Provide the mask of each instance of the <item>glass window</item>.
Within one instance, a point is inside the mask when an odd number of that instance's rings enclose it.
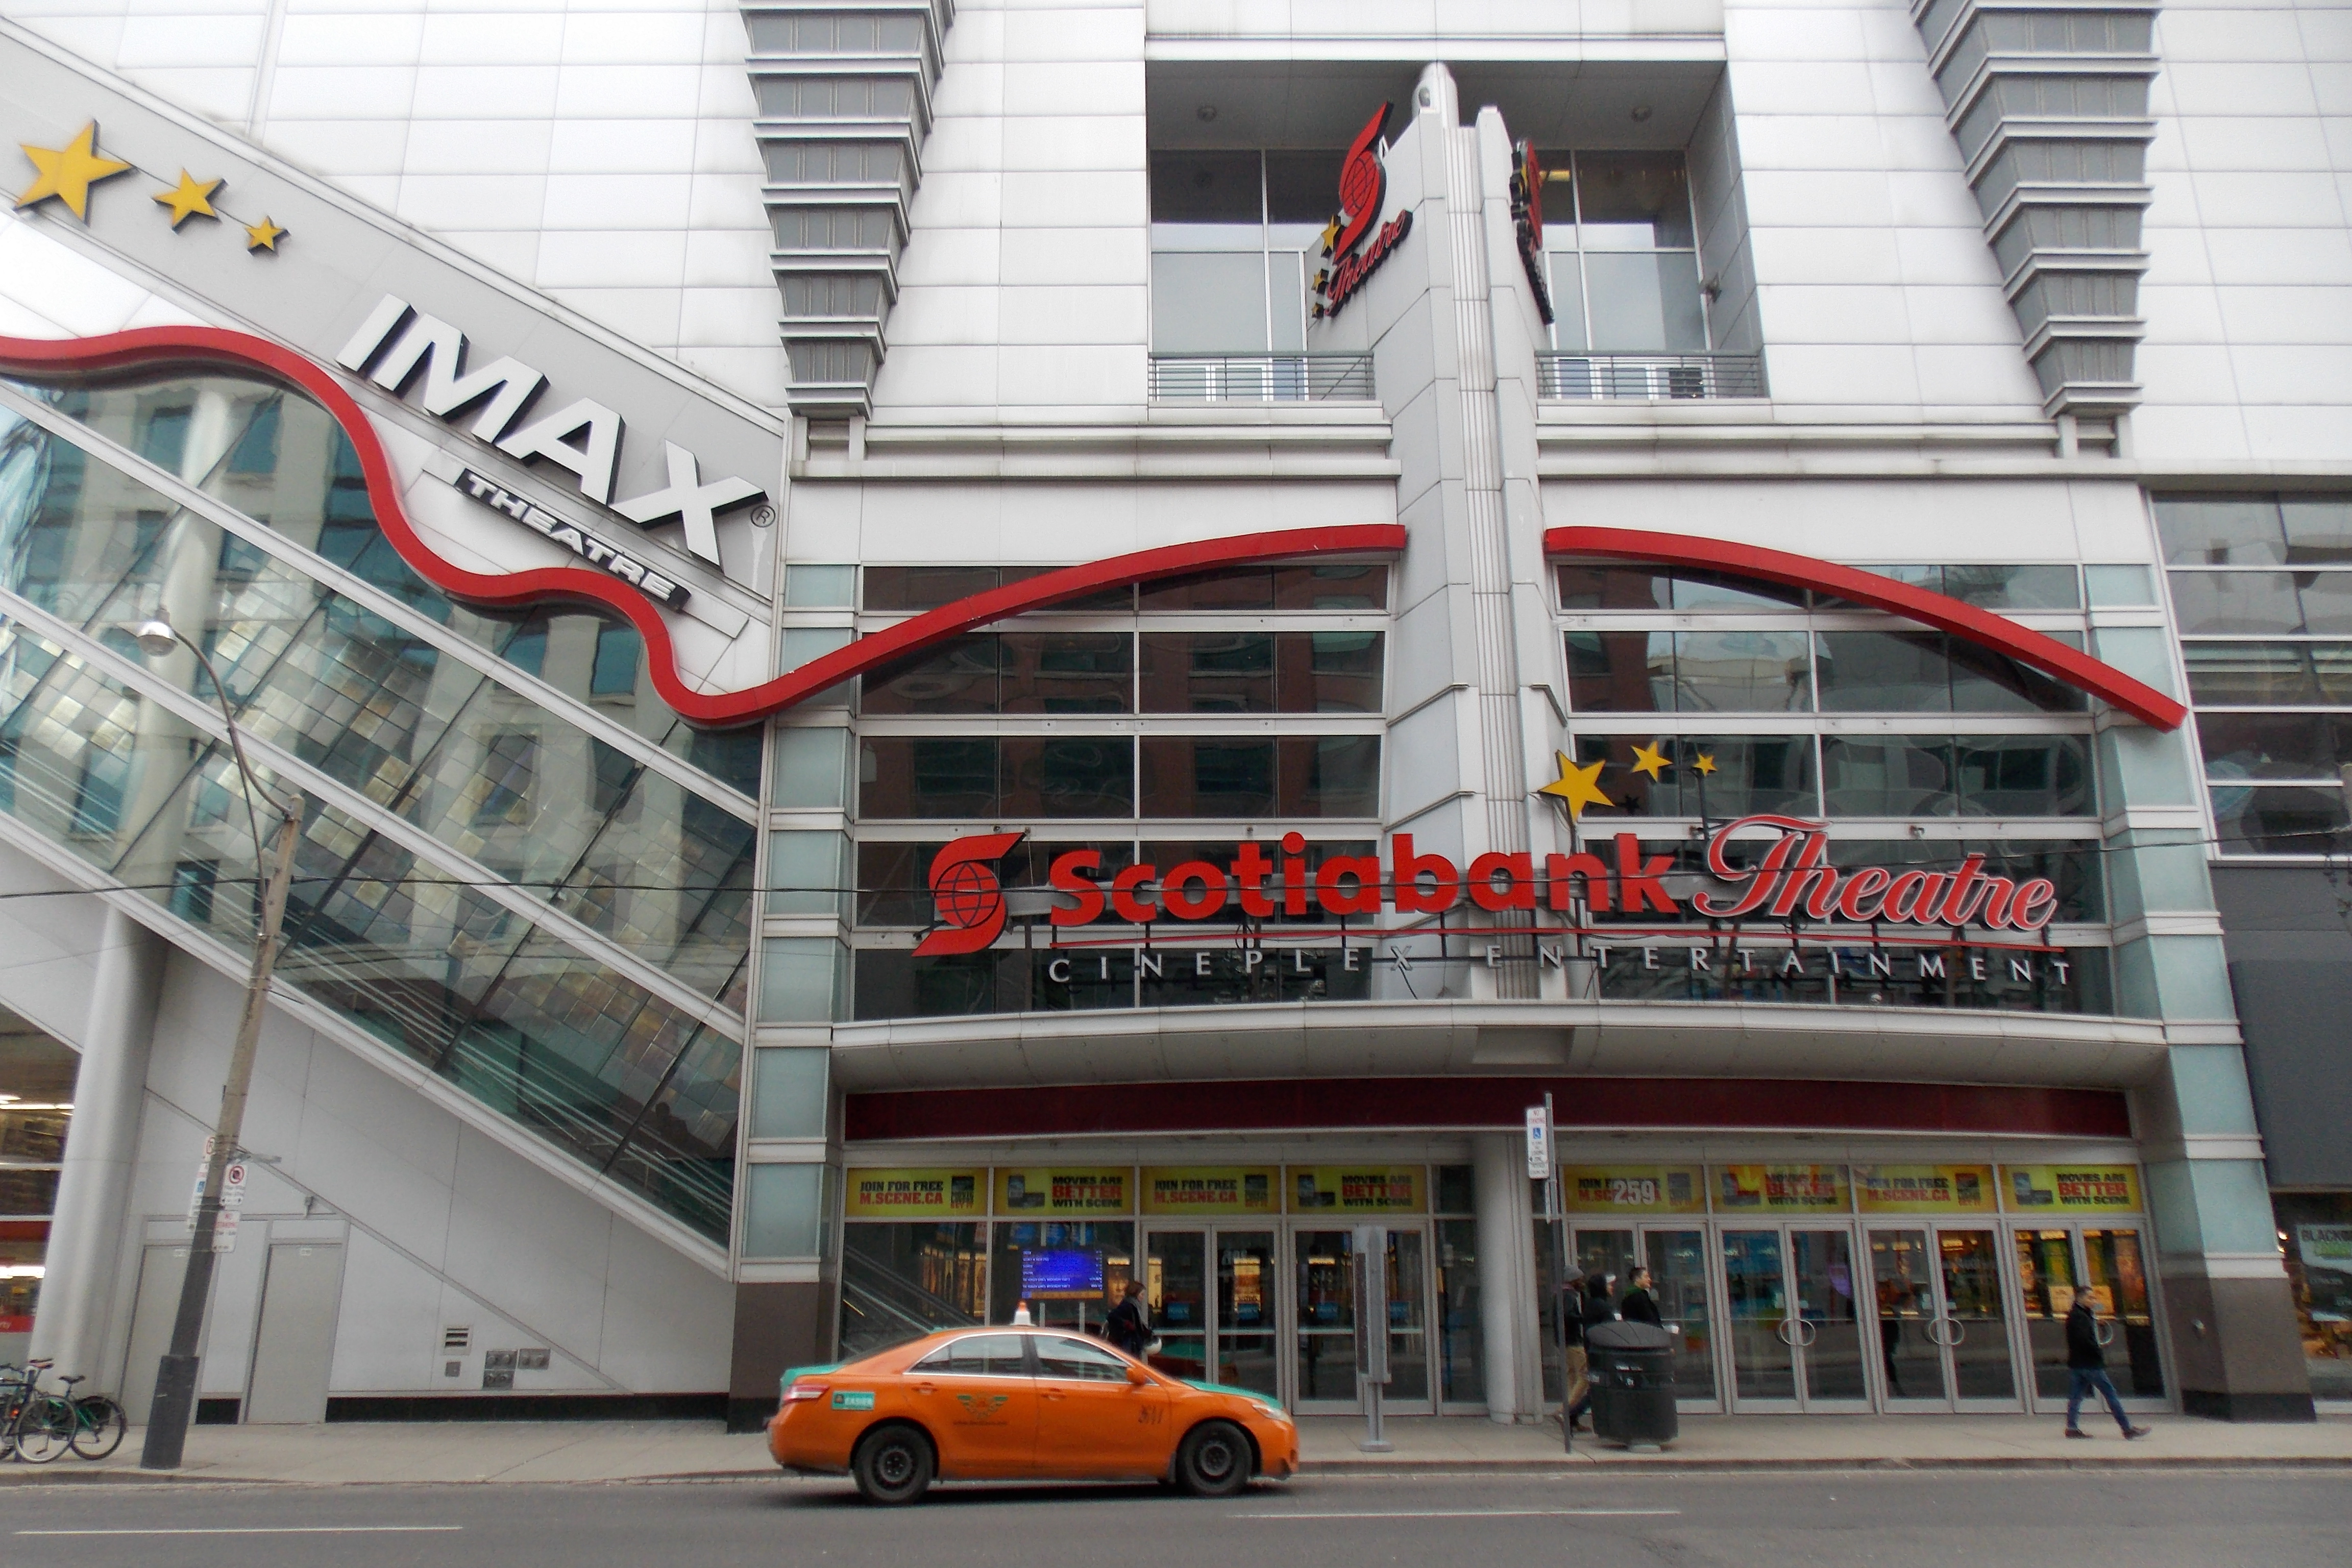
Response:
[[[992,737],[866,737],[861,739],[857,813],[865,819],[994,818],[998,813],[998,743]]]
[[[870,565],[864,570],[865,608],[877,612],[919,612],[931,609],[1002,586],[1005,579],[1003,568],[992,566],[935,565],[915,566]]]
[[[2191,642],[2182,645],[2192,697],[2198,706],[2301,706],[2352,702],[2352,644],[2316,643]]]
[[[2352,501],[2341,497],[2307,498],[2282,497],[2280,504],[2289,564],[2352,564]]]
[[[1024,1336],[1013,1334],[984,1334],[961,1337],[930,1352],[916,1363],[916,1369],[945,1374],[973,1376],[1030,1376]]]
[[[1144,633],[1141,638],[1140,673],[1143,710],[1149,712],[1273,712],[1276,709],[1276,637],[1271,632],[1218,631],[1196,633]]]
[[[1825,805],[1830,816],[1837,817],[1902,817],[1950,816],[1957,810],[1951,742],[1945,737],[1832,735],[1822,741],[1822,768]]]
[[[1948,711],[1952,702],[1944,637],[1933,632],[1826,632],[1817,634],[1819,691],[1822,710],[1830,712],[1885,712]]]
[[[1378,714],[1383,710],[1383,634],[1368,630],[1277,634],[1277,707],[1284,712]]]
[[[1128,633],[1051,633],[1009,632],[999,635],[999,710],[1007,713],[1128,713],[1135,710],[1135,639]]]
[[[2209,780],[2336,780],[2343,764],[2352,762],[2352,713],[2281,714],[2206,712],[2195,721]]]
[[[1673,607],[1673,578],[1667,574],[1625,567],[1564,564],[1557,569],[1558,588],[1562,610],[1621,609],[1625,610],[1662,610]]]
[[[1254,245],[1250,249],[1234,251],[1154,251],[1151,259],[1152,349],[1162,354],[1246,354],[1268,352],[1267,257]]]
[[[1591,348],[1597,353],[1705,353],[1707,345],[1694,255],[1686,251],[1647,254],[1587,253],[1582,259],[1589,307]]]
[[[980,1324],[985,1318],[986,1226],[977,1223],[852,1223],[843,1227],[839,1351],[845,1360],[856,1359],[935,1330]]]
[[[1141,741],[1143,789],[1140,813],[1147,817],[1212,817],[1257,819],[1274,815],[1276,808],[1276,742],[1272,741],[1146,736]]]
[[[1574,153],[1574,186],[1583,248],[1630,249],[1690,248],[1694,244],[1691,210],[1682,155],[1679,152],[1585,153]]]
[[[2229,572],[2178,572],[2171,574],[2171,587],[2179,630],[2185,635],[2268,633],[2295,634],[2305,630],[2294,575],[2285,573]]]
[[[2142,606],[2157,604],[2152,575],[2147,567],[2135,564],[2094,564],[2084,567],[2086,595],[2093,606]]]
[[[1014,1309],[1026,1299],[1034,1325],[1042,1328],[1099,1329],[1133,1271],[1134,1225],[1130,1222],[998,1222],[994,1225],[989,1320],[993,1323],[1010,1322]],[[1024,1295],[1024,1280],[1044,1265],[1063,1280],[1082,1279],[1086,1284],[1042,1297]],[[1062,1255],[1046,1260],[1035,1258],[1038,1253]]]
[[[1040,1377],[1109,1383],[1126,1383],[1131,1363],[1100,1345],[1066,1337],[1039,1337],[1036,1341]]]
[[[840,728],[782,728],[774,736],[774,778],[771,804],[781,808],[839,808],[844,805],[850,731]]]
[[[592,696],[630,695],[635,693],[642,641],[634,626],[606,626],[599,628],[590,686]]]
[[[1674,633],[1664,632],[1571,630],[1567,635],[1567,662],[1572,710],[1583,713],[1672,711],[1674,707]]]
[[[1954,743],[1954,768],[1961,815],[2011,817],[2087,816],[2095,811],[2087,736],[1959,737]]]
[[[832,831],[772,831],[769,836],[766,910],[774,915],[837,915],[844,904],[843,871],[847,840],[845,836]]]
[[[1812,816],[1820,809],[1814,774],[1814,743],[1812,736],[1587,736],[1576,737],[1579,762],[1608,761],[1604,785],[1620,809],[1637,816],[1725,818],[1768,811]],[[1662,752],[1673,764],[1654,778],[1632,771],[1637,744]],[[1598,817],[1586,821],[1587,832],[1597,831]]]
[[[2352,1401],[2352,1194],[2342,1193],[2276,1193],[2272,1196],[2314,1397],[2320,1400]]]
[[[1684,158],[1679,152],[1585,152],[1544,153],[1540,159],[1548,172],[1544,235],[1556,318],[1551,346],[1561,351],[1627,353],[1694,353],[1706,352],[1709,343]]]
[[[1006,737],[1001,741],[1001,815],[1013,818],[1131,817],[1135,813],[1135,757],[1132,739],[1123,735],[1066,738]]]
[[[829,565],[793,564],[785,567],[785,604],[790,607],[813,608],[854,607],[856,603],[856,566],[848,564]]]
[[[2214,786],[2210,792],[2221,853],[2226,856],[2260,855],[2317,855],[2336,852],[2347,824],[2346,795],[2341,787],[2244,786]]]
[[[2174,564],[2259,566],[2285,564],[2288,556],[2279,504],[2273,497],[2159,497],[2154,501],[2157,522],[2168,563]]]
[[[836,976],[844,963],[842,944],[829,938],[772,937],[762,940],[760,1019],[768,1023],[814,1023],[831,1021],[835,1016]]]
[[[1685,632],[1674,635],[1674,706],[1677,711],[1770,712],[1811,710],[1812,698],[1807,637],[1802,631],[1785,632]]]
[[[746,1215],[743,1228],[742,1255],[750,1258],[814,1258],[819,1256],[824,1216],[822,1195],[825,1167],[818,1164],[756,1163],[747,1166]]]
[[[2008,611],[2060,610],[2080,608],[2080,595],[2074,565],[1996,565],[1969,563],[1945,565],[1941,591],[1948,596],[1982,607]]]
[[[825,1137],[828,1120],[828,1050],[819,1047],[765,1047],[754,1051],[753,1119],[750,1135],[756,1139],[816,1139]]]
[[[860,710],[868,715],[982,714],[998,711],[1000,639],[993,634],[976,634],[953,638],[874,669],[861,677]]]

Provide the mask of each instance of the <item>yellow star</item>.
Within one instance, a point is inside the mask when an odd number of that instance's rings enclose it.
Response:
[[[1718,769],[1712,754],[1698,753],[1693,764],[1694,770],[1704,775],[1710,775]]]
[[[209,198],[224,181],[218,179],[199,183],[183,167],[177,187],[172,191],[158,193],[152,199],[171,208],[171,225],[176,230],[189,216],[201,216],[217,219],[218,216]]]
[[[1320,255],[1330,256],[1342,225],[1336,216],[1327,226],[1319,237],[1320,246]]]
[[[1669,758],[1659,750],[1637,743],[1633,749],[1634,762],[1632,766],[1634,773],[1646,774],[1655,780],[1663,782],[1663,772],[1674,766]]]
[[[22,149],[39,172],[39,176],[16,204],[18,209],[28,207],[50,197],[58,197],[78,217],[87,223],[89,190],[93,184],[129,171],[131,164],[100,155],[93,148],[98,129],[93,120],[62,149],[47,149],[21,143]]]
[[[1590,804],[1611,807],[1614,803],[1598,787],[1597,779],[1606,763],[1601,760],[1582,766],[1572,763],[1564,752],[1555,752],[1560,775],[1553,782],[1540,787],[1537,793],[1556,796],[1566,802],[1572,821],[1580,820],[1582,809]]]
[[[278,239],[286,235],[287,230],[275,225],[266,215],[257,225],[246,226],[249,251],[268,250],[275,253]]]

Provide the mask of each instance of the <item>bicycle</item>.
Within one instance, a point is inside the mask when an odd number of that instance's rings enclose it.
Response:
[[[5,1445],[6,1457],[35,1464],[47,1463],[61,1456],[72,1444],[74,1419],[70,1402],[42,1392],[37,1386],[40,1373],[50,1363],[36,1360],[21,1370],[13,1367],[0,1369],[15,1374],[12,1381],[0,1387],[0,1445]]]
[[[74,1394],[72,1385],[85,1380],[85,1373],[61,1377],[66,1392],[62,1397],[71,1417],[69,1443],[75,1453],[83,1459],[94,1461],[107,1458],[119,1448],[128,1433],[127,1415],[119,1402],[100,1393],[84,1396]]]

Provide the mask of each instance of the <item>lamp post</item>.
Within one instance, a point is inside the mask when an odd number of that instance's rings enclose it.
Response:
[[[257,931],[244,1007],[230,1057],[169,1348],[161,1359],[141,1465],[143,1469],[179,1468],[197,1396],[198,1349],[214,1268],[214,1247],[227,1167],[237,1147],[300,828],[301,803],[299,796],[281,800],[264,792],[246,758],[235,716],[217,672],[200,646],[159,618],[126,627],[150,658],[167,657],[177,646],[188,648],[210,679],[222,710],[236,766],[241,775],[257,857]],[[272,843],[266,848],[254,804],[257,795],[281,816]]]

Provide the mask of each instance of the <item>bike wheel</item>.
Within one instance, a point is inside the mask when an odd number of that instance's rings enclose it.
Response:
[[[47,1463],[62,1456],[71,1445],[74,1418],[70,1406],[64,1400],[50,1396],[38,1396],[29,1402],[15,1427],[17,1456],[31,1464]]]
[[[92,1395],[75,1402],[75,1422],[70,1446],[80,1458],[93,1461],[109,1457],[120,1447],[127,1434],[127,1416],[119,1403],[105,1395]]]

